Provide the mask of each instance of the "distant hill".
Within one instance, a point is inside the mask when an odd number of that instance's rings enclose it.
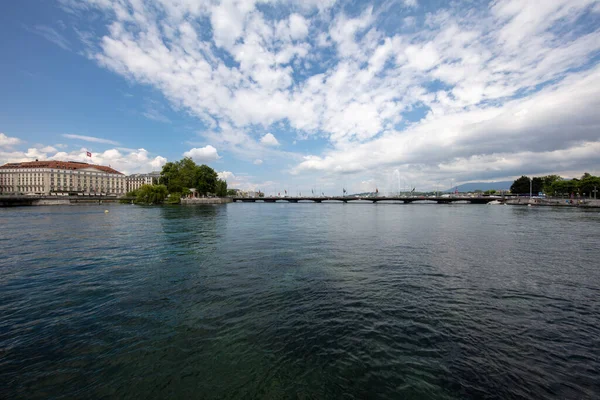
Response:
[[[511,185],[513,184],[513,181],[501,181],[497,182],[474,182],[462,184],[457,186],[458,192],[473,192],[476,190],[480,190],[484,191],[489,190],[509,190]],[[444,191],[445,192],[453,192],[455,188],[451,188]]]

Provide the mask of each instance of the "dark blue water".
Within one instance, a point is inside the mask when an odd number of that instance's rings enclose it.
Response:
[[[211,207],[64,206],[0,209],[0,398],[270,398],[357,398],[596,398],[600,397],[600,212],[589,210],[466,205],[306,204],[254,204]]]

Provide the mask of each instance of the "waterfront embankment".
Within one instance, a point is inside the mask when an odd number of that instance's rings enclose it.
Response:
[[[203,205],[224,204],[233,202],[232,198],[222,197],[209,197],[205,198],[185,198],[181,199],[181,205]]]
[[[510,199],[506,201],[506,205],[520,205],[525,206],[529,205],[536,206],[549,206],[572,207],[597,208],[600,208],[600,200],[590,199],[550,199],[534,198],[530,199],[526,197],[522,198]]]

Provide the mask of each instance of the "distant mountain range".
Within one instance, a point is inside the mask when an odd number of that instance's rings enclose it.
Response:
[[[500,181],[496,182],[471,182],[456,186],[459,192],[473,192],[477,190],[487,191],[488,190],[509,190],[511,185],[513,184],[513,181]],[[355,197],[359,196],[362,197],[377,196],[376,192],[365,192],[361,193],[348,194],[345,196]],[[442,191],[440,193],[450,193],[454,192],[455,188],[453,188]],[[423,192],[416,189],[415,196]],[[381,196],[387,195],[385,193],[380,193]],[[403,192],[403,194],[407,194],[410,192],[408,190],[407,192]],[[428,192],[434,192],[433,190]],[[389,196],[391,194],[387,194]]]
[[[457,186],[458,192],[473,192],[476,190],[480,190],[484,191],[491,190],[509,190],[511,185],[513,184],[513,181],[501,181],[497,182],[474,182],[462,184]],[[455,188],[445,190],[444,192],[454,192]]]

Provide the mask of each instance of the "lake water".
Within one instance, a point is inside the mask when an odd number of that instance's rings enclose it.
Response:
[[[238,204],[198,207],[144,207],[125,205],[32,207],[0,209],[0,398],[228,398],[235,399],[416,398],[596,398],[600,397],[600,212],[593,210],[474,205],[330,204]]]

